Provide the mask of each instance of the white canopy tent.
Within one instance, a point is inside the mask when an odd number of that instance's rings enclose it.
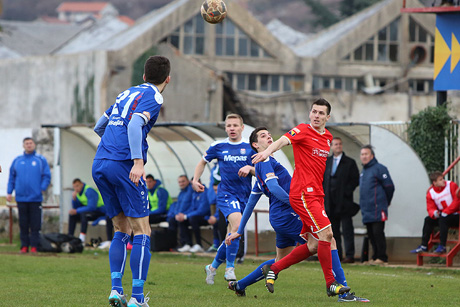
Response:
[[[145,165],[146,173],[151,174],[160,180],[173,198],[177,197],[180,191],[177,182],[178,176],[184,174],[191,178],[198,162],[208,147],[216,140],[227,138],[223,125],[213,124],[173,124],[161,124],[154,126],[148,136],[149,147],[147,164]],[[55,140],[55,148],[57,152],[56,167],[59,184],[62,188],[61,199],[61,224],[67,221],[67,213],[71,206],[72,182],[74,178],[79,178],[90,185],[95,187],[91,173],[92,163],[100,138],[91,128],[84,126],[73,126],[59,128],[59,143]],[[286,156],[280,151],[275,154],[276,159],[281,163],[292,173],[292,168]],[[271,230],[268,220],[268,215],[264,214],[259,216],[259,230]],[[205,170],[201,179],[205,185],[209,186],[211,164]],[[268,209],[268,199],[263,197],[256,208]],[[247,139],[254,128],[246,125],[242,135]],[[251,220],[248,224],[248,230],[254,230],[254,224]]]

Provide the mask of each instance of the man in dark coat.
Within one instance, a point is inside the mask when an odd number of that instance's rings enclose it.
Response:
[[[342,140],[338,137],[333,139],[331,145],[332,155],[327,158],[323,186],[325,195],[324,202],[326,212],[331,222],[333,232],[337,245],[339,256],[342,260],[342,242],[341,237],[343,232],[346,258],[341,263],[353,263],[355,251],[354,240],[354,230],[352,218],[359,210],[359,206],[353,202],[353,193],[355,189],[359,184],[359,171],[355,160],[345,155],[343,151]]]
[[[388,257],[386,253],[386,239],[384,231],[385,222],[388,218],[388,211],[395,189],[394,185],[387,168],[376,160],[372,145],[366,145],[361,148],[360,157],[363,167],[360,177],[360,204],[363,222],[366,226],[369,239],[372,245],[373,251],[373,259],[371,263],[380,265],[388,263]]]

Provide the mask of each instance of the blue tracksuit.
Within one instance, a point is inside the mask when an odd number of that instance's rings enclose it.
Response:
[[[10,169],[10,174],[8,183],[7,194],[12,194],[13,190],[15,190],[16,194],[15,198],[17,202],[42,202],[43,200],[42,191],[45,191],[50,183],[51,177],[50,169],[46,160],[43,156],[38,154],[34,151],[33,153],[29,154],[24,153],[24,154],[17,157],[13,162]]]

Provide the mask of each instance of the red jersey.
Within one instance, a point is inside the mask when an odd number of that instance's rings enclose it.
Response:
[[[427,210],[430,217],[434,218],[435,211],[442,212],[448,214],[452,214],[458,211],[458,201],[456,201],[455,193],[459,186],[454,182],[450,181],[446,181],[446,187],[437,187],[431,186],[428,190],[426,196],[427,206]]]
[[[306,196],[324,196],[323,188],[322,184],[326,165],[326,161],[329,154],[331,142],[333,137],[331,133],[326,128],[322,135],[309,124],[303,123],[292,129],[284,135],[289,141],[291,145],[292,143],[295,162],[295,170],[291,182],[290,193],[300,194],[303,190]]]

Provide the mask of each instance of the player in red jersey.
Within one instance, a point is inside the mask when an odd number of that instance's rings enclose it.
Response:
[[[324,209],[324,194],[322,185],[323,177],[333,135],[325,127],[326,123],[330,117],[331,106],[327,100],[320,98],[312,103],[311,109],[309,114],[310,124],[301,124],[291,130],[269,146],[266,150],[253,156],[253,163],[264,161],[274,152],[288,145],[293,145],[295,168],[291,183],[289,198],[292,208],[300,217],[303,223],[302,236],[307,239],[309,243],[297,247],[288,255],[265,270],[267,288],[273,287],[274,282],[279,272],[293,264],[297,263],[308,258],[317,247],[318,257],[326,282],[328,296],[333,296],[347,292],[351,289],[336,282],[332,270],[331,244],[333,237],[331,225]]]

